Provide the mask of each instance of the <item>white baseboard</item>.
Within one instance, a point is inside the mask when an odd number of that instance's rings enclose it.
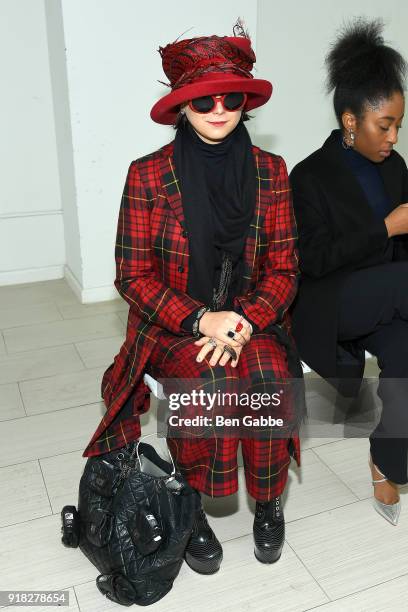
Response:
[[[119,295],[113,284],[105,286],[85,289],[80,283],[69,267],[70,266],[64,266],[64,275],[68,284],[78,299],[82,304],[86,304],[107,301],[118,299]]]
[[[0,271],[0,286],[29,283],[43,281],[59,279],[64,277],[64,265],[56,265],[47,267],[18,270]]]
[[[67,283],[74,293],[79,301],[82,302],[82,286],[73,273],[69,267],[70,266],[64,265],[64,277]]]
[[[110,286],[106,286],[87,289],[82,289],[82,304],[108,301],[117,299],[121,298],[115,287],[112,285]]]

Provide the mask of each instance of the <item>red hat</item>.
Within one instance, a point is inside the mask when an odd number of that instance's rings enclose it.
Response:
[[[243,92],[247,93],[248,98],[245,110],[249,111],[266,103],[272,94],[272,85],[268,80],[255,79],[250,72],[256,59],[248,36],[222,37],[214,35],[207,37],[198,37],[179,41],[158,49],[162,59],[163,69],[170,82],[171,92],[157,101],[151,111],[151,118],[157,123],[174,125],[181,105],[191,99],[207,95],[234,92]]]

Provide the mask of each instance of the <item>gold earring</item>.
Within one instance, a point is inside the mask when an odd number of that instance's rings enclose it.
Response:
[[[350,128],[348,134],[348,136],[344,135],[343,136],[342,141],[342,145],[344,149],[350,149],[354,147],[355,139],[355,135],[354,131]]]

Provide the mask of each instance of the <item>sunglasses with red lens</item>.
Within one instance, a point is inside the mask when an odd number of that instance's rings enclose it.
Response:
[[[229,112],[241,110],[245,105],[247,101],[247,94],[240,92],[232,92],[222,95],[209,95],[196,98],[189,100],[188,105],[195,113],[205,114],[213,111],[216,106],[217,102],[220,102],[224,110]]]

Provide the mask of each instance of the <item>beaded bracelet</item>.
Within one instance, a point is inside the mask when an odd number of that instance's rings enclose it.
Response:
[[[206,312],[210,311],[209,307],[203,306],[205,307],[200,308],[197,313],[196,318],[192,326],[192,332],[194,337],[200,337],[199,327],[199,323],[201,318]]]

